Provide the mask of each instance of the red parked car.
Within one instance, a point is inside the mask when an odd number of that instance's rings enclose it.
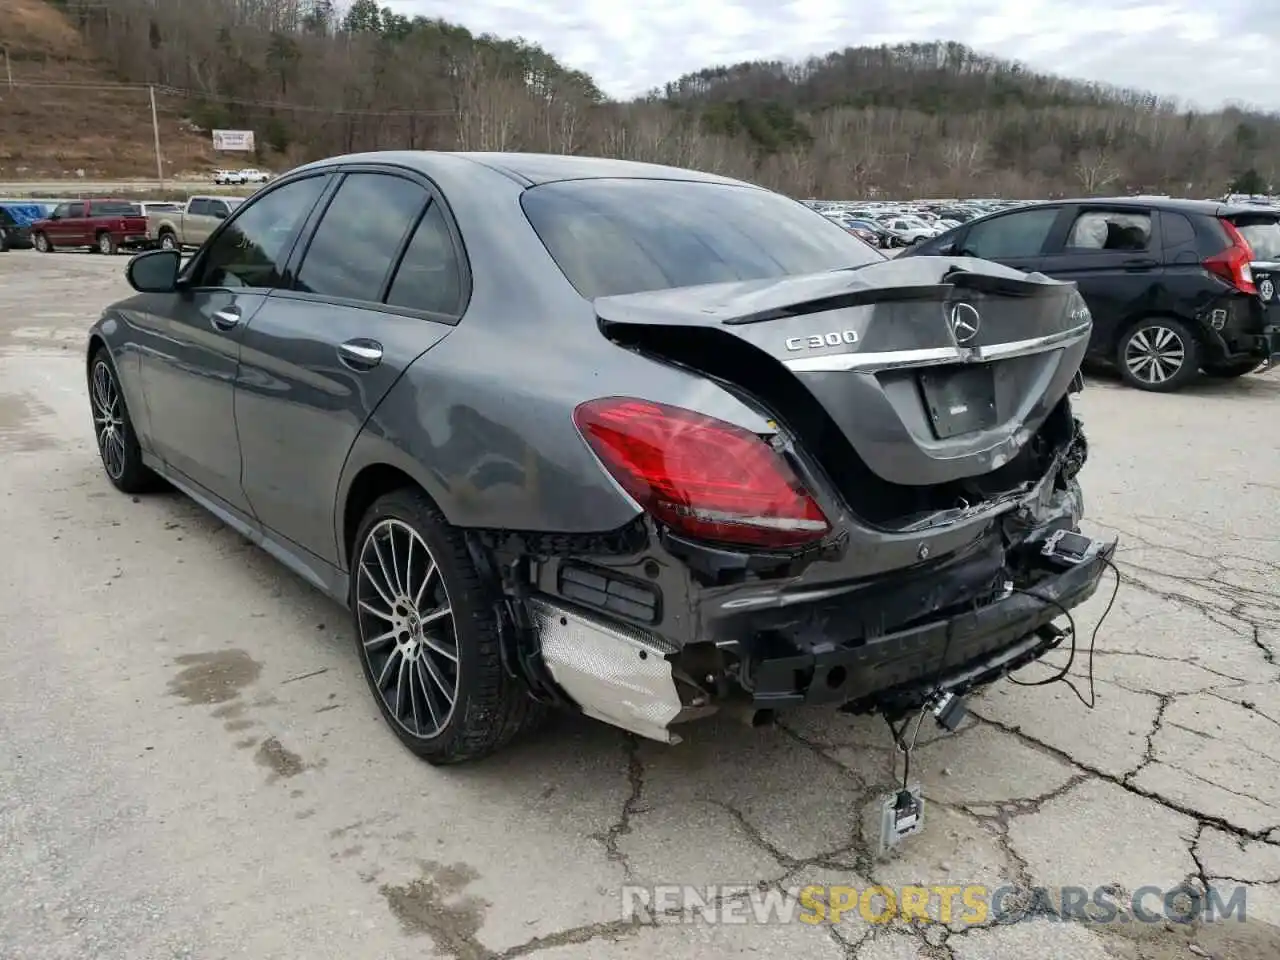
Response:
[[[98,199],[63,203],[58,205],[47,218],[35,221],[31,226],[32,243],[37,251],[50,252],[56,248],[85,248],[105,254],[114,254],[120,249],[144,248],[148,245],[146,218],[137,204],[125,200]]]

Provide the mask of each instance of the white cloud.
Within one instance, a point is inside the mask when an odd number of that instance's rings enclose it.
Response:
[[[702,67],[758,59],[798,59],[849,46],[953,39],[994,55],[1020,60],[1043,72],[1152,91],[1206,108],[1236,100],[1280,111],[1280,13],[1275,0],[992,0],[684,0],[545,0],[533,5],[504,0],[472,0],[463,6],[449,0],[380,0],[397,12],[456,20],[472,30],[537,42],[567,65],[589,72],[609,95],[627,98]]]

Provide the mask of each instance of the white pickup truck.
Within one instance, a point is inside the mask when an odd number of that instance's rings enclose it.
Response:
[[[217,227],[242,202],[242,198],[207,196],[194,196],[189,199],[185,207],[178,212],[161,212],[147,216],[147,234],[151,245],[166,249],[181,249],[200,246]]]

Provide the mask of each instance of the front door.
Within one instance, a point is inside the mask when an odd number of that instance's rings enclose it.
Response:
[[[1045,246],[1061,213],[1060,207],[1037,207],[1004,213],[972,223],[958,241],[956,254],[995,261],[1025,272],[1038,271]]]
[[[335,525],[335,499],[343,466],[361,428],[406,368],[454,329],[462,301],[460,260],[447,214],[426,183],[412,176],[370,167],[346,173],[303,252],[292,288],[276,290],[249,323],[244,338],[235,404],[243,458],[243,488],[263,527],[322,561],[336,567],[339,556]]]
[[[53,246],[62,246],[69,245],[69,236],[67,219],[70,215],[73,204],[66,203],[57,205],[51,214],[45,227],[45,236]],[[78,204],[79,207],[83,213],[83,204]]]
[[[190,263],[179,290],[137,318],[142,385],[150,419],[150,445],[155,454],[186,479],[244,514],[249,509],[240,484],[241,461],[234,411],[234,385],[244,333],[272,289],[277,286],[300,227],[323,191],[325,176],[315,176],[285,184],[250,203]]]

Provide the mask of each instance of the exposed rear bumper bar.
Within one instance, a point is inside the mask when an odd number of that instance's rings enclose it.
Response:
[[[1035,584],[1033,596],[1018,591],[978,609],[853,644],[829,646],[826,650],[758,659],[750,664],[752,703],[758,710],[817,704],[842,704],[851,711],[888,707],[911,708],[923,703],[935,689],[959,692],[991,681],[1039,657],[1058,641],[1054,635],[1037,631],[1093,595],[1117,547],[1114,541],[1105,545],[1094,558]]]

